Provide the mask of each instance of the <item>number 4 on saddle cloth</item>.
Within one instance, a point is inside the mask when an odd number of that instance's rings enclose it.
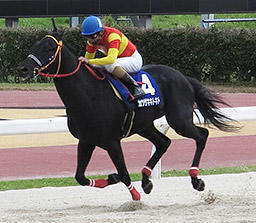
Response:
[[[123,100],[126,105],[127,109],[127,112],[125,117],[124,120],[122,128],[122,136],[123,138],[128,136],[132,127],[133,120],[135,115],[135,111],[133,111],[137,108],[141,108],[145,107],[156,106],[160,104],[162,99],[161,98],[161,94],[159,89],[155,81],[150,74],[142,70],[134,74],[131,74],[132,78],[139,84],[141,84],[142,89],[144,90],[145,94],[142,98],[139,98],[135,100],[132,100],[133,98],[128,90],[120,81],[115,79],[109,75],[106,75],[107,79],[108,79],[115,93],[119,98]]]
[[[133,100],[133,98],[128,90],[120,81],[115,79],[109,75],[107,75],[107,79],[109,80],[113,87],[116,94],[119,93],[117,96],[123,100],[129,110],[132,109],[145,107],[156,106],[160,104],[161,102],[161,94],[159,89],[155,81],[150,74],[142,70],[134,74],[131,74],[132,78],[141,86],[145,93],[143,97],[136,100]]]

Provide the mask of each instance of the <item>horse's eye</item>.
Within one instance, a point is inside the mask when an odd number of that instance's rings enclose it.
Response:
[[[42,49],[46,52],[47,51],[48,52],[52,50],[53,49],[49,46],[46,46]]]

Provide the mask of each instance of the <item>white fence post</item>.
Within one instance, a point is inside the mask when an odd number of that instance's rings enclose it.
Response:
[[[70,27],[77,27],[79,24],[79,17],[71,17],[70,20]]]
[[[15,28],[17,28],[19,24],[19,18],[7,18],[6,17],[5,22],[6,27]]]
[[[214,14],[202,14],[202,27],[205,28],[211,28],[209,27],[215,23],[204,23],[203,20],[208,20],[209,19],[213,20],[214,18]]]

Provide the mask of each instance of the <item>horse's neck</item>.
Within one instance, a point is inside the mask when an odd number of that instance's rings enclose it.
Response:
[[[67,47],[63,46],[62,52],[61,55],[61,64],[59,73],[61,74],[65,74],[73,72],[77,67],[78,63],[78,58],[76,57],[71,53]]]
[[[95,78],[83,67],[84,65],[82,64],[79,71],[70,76],[66,77],[59,78],[55,78],[54,81],[56,88],[62,100],[65,105],[73,106],[77,106],[77,101],[91,101],[96,97],[94,96],[102,92],[98,89],[102,89],[102,85],[103,83]],[[78,64],[78,59],[69,52],[63,52],[62,61],[62,65],[60,70],[60,74],[64,74],[72,72],[77,68]],[[102,91],[105,91],[104,88]]]

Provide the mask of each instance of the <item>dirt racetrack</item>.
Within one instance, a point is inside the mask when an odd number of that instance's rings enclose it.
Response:
[[[69,222],[74,223],[88,222],[93,223],[169,223],[198,222],[211,223],[215,222],[236,223],[251,223],[256,222],[256,172],[251,173],[224,175],[201,176],[204,180],[206,184],[206,188],[204,192],[199,192],[192,189],[189,177],[179,177],[165,178],[154,181],[154,188],[150,195],[146,195],[141,191],[140,182],[136,182],[135,185],[142,195],[142,201],[136,202],[131,201],[131,197],[126,187],[121,183],[103,189],[99,189],[79,186],[74,187],[33,189],[13,191],[0,192],[0,222],[3,223],[65,223]]]

